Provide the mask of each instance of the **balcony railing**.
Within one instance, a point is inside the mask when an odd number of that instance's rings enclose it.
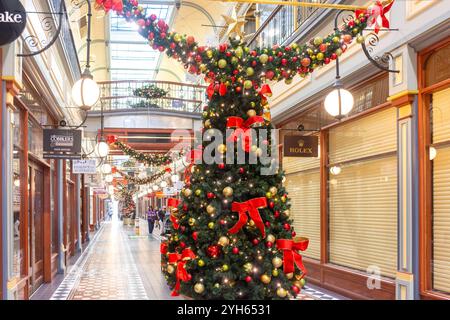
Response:
[[[109,111],[129,109],[138,110],[170,110],[197,113],[201,113],[202,105],[206,104],[205,86],[182,83],[163,81],[150,81],[125,80],[121,81],[115,81],[99,82],[101,93],[101,102],[105,111]],[[159,98],[148,99],[134,95],[134,90],[152,85],[167,92],[166,96]],[[95,110],[100,110],[100,103],[95,108]]]
[[[308,21],[315,12],[324,9],[304,7],[283,6],[269,6],[260,8],[260,26],[248,41],[249,45],[253,48],[257,47],[270,47],[276,44],[282,45],[298,30]],[[323,3],[328,1],[326,0],[293,0],[293,1],[317,3]],[[268,16],[266,10],[272,10]]]

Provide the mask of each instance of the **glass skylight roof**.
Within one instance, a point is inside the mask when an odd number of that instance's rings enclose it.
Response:
[[[129,23],[123,18],[116,15],[111,15],[110,22],[110,61],[111,80],[153,80],[157,73],[161,56],[161,53],[152,49],[149,45],[147,40],[142,37],[137,31],[137,25],[133,23]],[[171,5],[158,5],[145,3],[145,1],[140,1],[141,5],[147,10],[147,14],[155,14],[160,18],[164,19],[169,24],[171,20],[173,11],[173,1],[167,2]]]

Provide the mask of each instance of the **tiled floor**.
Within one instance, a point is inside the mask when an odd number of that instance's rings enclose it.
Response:
[[[159,247],[160,239],[159,235],[146,236],[144,232],[136,236],[133,227],[125,227],[118,221],[104,223],[101,229],[61,283],[51,296],[51,300],[110,300],[183,299],[179,297],[171,297],[170,292],[160,271],[160,258]],[[305,287],[296,300],[338,300],[342,298],[313,287]],[[155,233],[160,233],[157,229]]]

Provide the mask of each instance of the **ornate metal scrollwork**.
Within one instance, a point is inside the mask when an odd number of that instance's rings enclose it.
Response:
[[[394,70],[390,69],[390,65],[394,58],[390,52],[386,52],[380,55],[373,55],[375,50],[373,49],[379,44],[379,39],[378,35],[372,32],[367,36],[365,41],[361,44],[363,51],[370,62],[380,69],[389,72],[395,73],[399,73],[399,70]]]
[[[55,43],[59,36],[61,32],[63,24],[67,21],[64,18],[66,14],[66,10],[64,0],[61,0],[60,8],[59,12],[49,13],[44,16],[41,20],[41,24],[42,28],[46,35],[46,39],[39,39],[36,35],[31,35],[25,38],[24,41],[31,52],[29,53],[19,54],[16,56],[23,57],[29,57],[34,56],[40,54],[48,49]],[[54,19],[55,15],[59,15],[57,27],[54,20]],[[47,39],[51,39],[48,42]]]

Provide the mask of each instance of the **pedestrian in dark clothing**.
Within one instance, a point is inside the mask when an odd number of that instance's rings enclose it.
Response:
[[[150,236],[153,232],[154,226],[155,224],[156,219],[157,221],[157,216],[156,211],[152,208],[154,207],[149,207],[149,209],[147,213],[148,229]]]

